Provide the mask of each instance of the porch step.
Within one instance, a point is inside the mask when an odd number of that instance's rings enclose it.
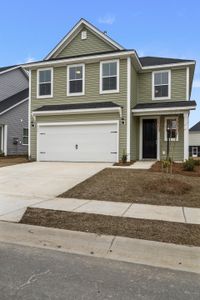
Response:
[[[155,164],[156,161],[138,161],[136,162],[132,165],[129,167],[132,169],[140,169],[142,170],[149,169],[151,168],[153,164]]]

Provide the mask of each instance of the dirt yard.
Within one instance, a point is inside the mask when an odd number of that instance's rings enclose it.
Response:
[[[198,225],[161,221],[128,218],[107,216],[94,214],[76,213],[32,208],[28,208],[20,223],[27,224],[49,227],[71,230],[95,233],[99,235],[105,234],[106,235],[114,235],[127,237],[148,240],[178,244],[200,246],[200,226]]]
[[[126,169],[117,169],[107,168],[59,196],[59,197],[85,199],[110,201],[121,202],[141,203],[148,204],[178,206],[195,207],[200,207],[200,177],[189,177],[177,174],[173,175],[162,174],[157,172],[142,171],[138,171]]]
[[[185,171],[183,167],[183,163],[173,163],[172,168],[172,174],[178,174],[186,176],[195,177],[200,177],[200,164],[199,166],[195,166],[194,171]],[[150,171],[153,172],[161,172],[162,170],[161,162],[157,162],[151,167]]]
[[[29,162],[27,156],[8,156],[6,157],[0,157],[0,168],[3,167],[14,165],[18,164],[25,163]]]

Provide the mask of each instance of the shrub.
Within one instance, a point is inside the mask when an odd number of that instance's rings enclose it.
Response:
[[[183,165],[184,170],[189,171],[194,171],[195,163],[195,161],[191,158],[187,160],[186,160]]]
[[[200,160],[199,159],[195,159],[194,162],[195,166],[200,166]]]
[[[123,151],[122,158],[122,162],[124,165],[127,161],[127,155],[124,149]]]

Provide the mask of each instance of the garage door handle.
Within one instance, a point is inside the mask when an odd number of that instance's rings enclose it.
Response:
[[[78,144],[76,144],[75,147],[76,151],[78,148]]]

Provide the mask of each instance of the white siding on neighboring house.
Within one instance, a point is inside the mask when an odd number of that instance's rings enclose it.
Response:
[[[189,146],[200,146],[200,132],[198,131],[194,132],[189,132]]]
[[[23,90],[27,88],[28,86],[28,79],[22,70],[20,68],[11,71],[5,72],[7,73],[0,74],[0,101],[1,101]]]

